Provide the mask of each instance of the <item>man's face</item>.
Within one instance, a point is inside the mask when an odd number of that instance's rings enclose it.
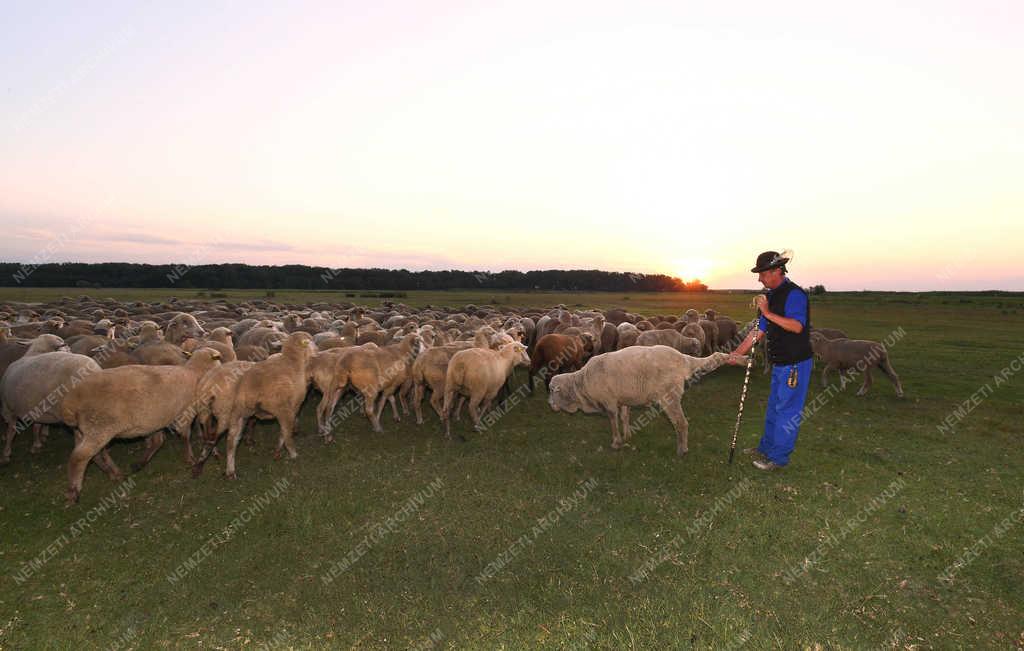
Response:
[[[759,272],[758,277],[759,282],[767,289],[774,289],[782,282],[783,274],[780,268],[774,268],[768,270]]]

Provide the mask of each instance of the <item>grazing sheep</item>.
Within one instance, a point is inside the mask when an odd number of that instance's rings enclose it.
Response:
[[[60,405],[65,395],[90,373],[101,370],[99,365],[89,357],[68,352],[63,340],[55,335],[41,335],[32,342],[24,356],[11,364],[0,380],[0,399],[3,417],[7,424],[6,440],[0,463],[9,463],[14,438],[17,432],[29,422],[33,424],[35,439],[30,451],[34,454],[41,449],[45,436],[42,431],[44,426],[61,422],[60,415]]]
[[[637,346],[643,346],[666,345],[684,354],[694,356],[700,356],[702,349],[702,344],[698,339],[684,335],[680,332],[673,329],[657,329],[649,331],[642,332],[637,340]]]
[[[670,347],[657,345],[650,347],[634,347],[594,357],[579,371],[555,376],[550,384],[549,404],[554,411],[605,413],[612,424],[612,449],[622,448],[624,433],[626,441],[631,438],[628,408],[656,403],[665,411],[677,434],[677,455],[682,456],[688,452],[688,424],[680,404],[686,380],[698,373],[707,373],[726,363],[729,357],[727,353],[715,353],[711,356],[700,358],[685,355]]]
[[[475,431],[482,431],[479,409],[481,405],[485,413],[490,407],[491,403],[515,366],[527,366],[530,362],[525,346],[518,342],[512,342],[504,345],[497,351],[475,347],[457,352],[452,358],[447,369],[444,393],[443,417],[446,436],[451,440],[450,420],[455,394],[467,395],[470,414]],[[459,435],[460,441],[465,438]]]
[[[528,377],[528,385],[530,393],[534,392],[535,376],[539,373],[543,380],[546,388],[550,383],[551,377],[558,373],[579,369],[593,353],[593,339],[588,332],[581,335],[556,334],[547,334],[536,342],[536,346],[530,354],[530,363]]]
[[[812,349],[816,357],[826,363],[822,373],[822,385],[827,386],[828,382],[827,377],[829,370],[836,369],[840,371],[853,368],[864,373],[864,381],[857,393],[858,396],[865,395],[872,384],[871,369],[876,367],[893,382],[897,397],[903,397],[904,393],[900,380],[892,366],[885,348],[881,343],[865,340],[839,339],[829,339],[815,329],[811,331],[810,338]]]
[[[67,394],[61,406],[61,420],[74,429],[76,442],[68,463],[69,485],[66,498],[71,502],[78,502],[87,465],[112,439],[148,436],[146,454],[139,468],[149,461],[164,441],[163,429],[174,424],[195,402],[197,384],[208,370],[219,364],[219,353],[209,349],[199,349],[183,366],[126,366],[92,372]]]

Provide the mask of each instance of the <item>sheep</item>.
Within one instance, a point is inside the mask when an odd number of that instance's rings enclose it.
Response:
[[[218,351],[221,355],[222,363],[229,363],[237,360],[237,356],[232,341],[231,331],[225,327],[217,327],[210,331],[207,338],[202,340],[191,338],[184,341],[181,346],[184,351],[189,353],[201,347],[211,348]]]
[[[11,364],[0,380],[0,399],[3,417],[7,424],[6,440],[0,464],[9,463],[15,434],[28,423],[33,422],[34,442],[30,450],[33,454],[40,450],[45,439],[42,427],[60,422],[59,406],[64,396],[88,374],[100,370],[99,365],[89,357],[68,352],[64,340],[54,335],[42,335],[32,342],[24,356]]]
[[[179,345],[187,338],[191,338],[200,339],[207,334],[194,316],[183,312],[179,312],[169,321],[165,329],[165,337],[166,341],[172,344]]]
[[[101,335],[93,334],[77,336],[69,339],[65,338],[66,343],[69,345],[70,352],[83,355],[92,356],[93,351],[105,345],[111,340],[115,339],[116,329],[111,327],[105,335]]]
[[[539,340],[530,355],[530,362],[528,378],[529,392],[533,393],[536,375],[540,373],[546,388],[550,383],[551,377],[557,373],[579,369],[593,352],[594,346],[593,337],[588,333],[580,335],[555,334],[547,334]]]
[[[832,369],[843,370],[855,368],[864,373],[864,381],[857,393],[858,397],[866,394],[872,383],[871,369],[877,366],[895,386],[896,396],[902,398],[904,393],[900,380],[892,366],[885,348],[881,343],[865,340],[841,339],[829,339],[816,329],[811,331],[810,338],[812,349],[816,357],[826,363],[822,373],[822,386],[828,386],[827,374]]]
[[[28,351],[28,342],[15,339],[10,336],[10,328],[5,325],[0,328],[0,378],[12,362],[21,358]]]
[[[229,417],[238,383],[243,375],[255,366],[255,362],[237,360],[224,363],[209,370],[200,381],[197,388],[195,416],[204,443],[217,436],[213,423],[227,423]],[[183,423],[181,429],[185,450],[185,461],[187,465],[194,466],[196,461],[193,455],[190,438],[191,426],[186,427]],[[255,423],[255,419],[249,419],[249,432]]]
[[[353,358],[354,367],[350,374],[350,381],[354,389],[359,392],[367,403],[364,407],[375,432],[382,432],[380,418],[386,401],[391,403],[394,417],[396,421],[400,419],[394,399],[395,393],[401,389],[410,378],[411,365],[422,349],[422,343],[416,333],[410,333],[404,337],[400,343],[367,350]],[[361,360],[359,355],[367,355],[371,359]],[[403,407],[407,412],[407,407],[404,403],[404,397],[400,396],[403,400]]]
[[[427,349],[418,355],[412,366],[411,373],[413,384],[413,393],[412,402],[417,424],[423,424],[422,401],[427,387],[431,390],[430,404],[443,421],[443,399],[445,382],[448,364],[456,352],[474,346],[468,342],[458,342],[456,343]]]
[[[708,319],[701,319],[699,313],[694,309],[688,309],[684,315],[684,319],[688,325],[684,329],[684,333],[688,336],[694,336],[702,341],[702,349],[705,355],[717,352],[719,332],[718,326],[716,322]],[[688,327],[694,324],[698,325],[704,332],[703,337],[698,337],[688,332],[695,332],[695,330]]]
[[[92,372],[67,394],[60,408],[61,420],[74,429],[76,442],[68,463],[68,502],[78,502],[87,465],[112,439],[148,436],[146,454],[138,468],[149,461],[164,441],[163,429],[174,424],[195,401],[197,384],[208,370],[219,364],[219,353],[210,349],[199,349],[183,366],[126,366]]]
[[[629,420],[629,408],[657,403],[667,415],[677,434],[677,455],[682,456],[688,452],[688,424],[680,404],[686,380],[698,373],[707,373],[728,362],[729,355],[721,352],[702,358],[685,355],[668,346],[657,345],[649,347],[634,347],[594,357],[579,371],[555,376],[550,384],[549,405],[555,411],[594,413],[604,412],[610,420],[612,432],[612,449],[619,449],[632,435]]]
[[[290,459],[298,456],[293,439],[297,424],[298,411],[306,395],[310,380],[309,364],[315,348],[311,335],[301,330],[286,336],[281,352],[250,368],[239,378],[227,417],[222,420],[218,418],[217,431],[207,439],[205,447],[193,468],[193,476],[199,475],[220,434],[227,430],[225,476],[230,479],[237,479],[235,459],[237,447],[247,420],[254,416],[261,419],[276,419],[280,428],[280,434],[274,458],[282,458],[285,448]]]
[[[482,431],[479,409],[481,405],[486,413],[494,398],[515,366],[527,366],[530,362],[525,346],[518,342],[512,342],[502,346],[498,351],[479,348],[472,348],[456,352],[449,363],[446,374],[443,408],[443,418],[446,437],[451,440],[450,416],[454,402],[456,393],[468,396],[470,414],[475,431]],[[465,441],[464,437],[459,434],[459,439]]]
[[[717,325],[718,329],[717,345],[719,350],[735,348],[742,340],[738,336],[740,327],[738,323],[730,317],[724,316],[714,316],[716,317],[708,319]],[[712,309],[707,311],[714,314]]]
[[[311,380],[314,386],[323,395],[317,409],[317,429],[326,444],[334,440],[329,427],[331,417],[338,401],[349,383],[350,356],[358,351],[367,351],[379,349],[377,345],[371,342],[360,346],[350,346],[342,348],[330,348],[313,356],[309,366]]]
[[[700,356],[702,349],[701,343],[698,339],[686,336],[674,329],[659,329],[643,332],[641,333],[637,340],[637,346],[644,346],[665,345],[675,349],[684,354],[694,356]]]
[[[706,348],[707,340],[707,335],[705,329],[696,322],[690,322],[684,319],[676,323],[680,333],[686,337],[696,339],[700,344],[702,352]]]
[[[635,345],[641,331],[633,324],[628,322],[622,322],[617,326],[618,338],[616,345],[616,350],[620,350]]]

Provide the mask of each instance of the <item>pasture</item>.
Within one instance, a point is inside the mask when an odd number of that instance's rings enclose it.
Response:
[[[193,479],[183,462],[181,441],[173,437],[150,465],[117,487],[92,465],[79,505],[64,505],[65,465],[73,443],[69,432],[56,427],[41,454],[29,455],[30,435],[18,437],[11,464],[0,468],[0,648],[350,648],[354,649],[1009,648],[1024,646],[1024,387],[1024,299],[1021,295],[854,293],[812,297],[812,323],[845,329],[854,337],[881,340],[902,328],[890,356],[908,394],[902,401],[879,373],[867,397],[855,396],[859,380],[826,394],[817,365],[807,404],[824,395],[803,425],[791,465],[779,473],[759,473],[739,451],[733,466],[726,463],[744,369],[725,366],[687,389],[682,404],[690,424],[690,453],[677,459],[671,424],[660,414],[638,430],[628,448],[613,452],[606,417],[551,412],[543,388],[518,398],[483,434],[470,431],[464,418],[453,425],[469,442],[447,442],[432,411],[423,426],[383,414],[384,434],[374,434],[359,410],[342,419],[329,446],[315,436],[313,395],[301,410],[298,459],[272,459],[277,424],[260,423],[253,447],[239,446],[239,480],[222,477],[223,460],[211,460],[201,478]],[[415,305],[622,306],[641,313],[713,307],[743,323],[751,319],[750,293],[634,294],[411,292],[393,301]],[[759,366],[752,377],[739,448],[757,444],[769,385]],[[193,290],[88,290],[127,301],[196,297]],[[379,302],[330,292],[275,292],[280,303]],[[83,290],[3,288],[0,300],[50,300]],[[142,440],[115,444],[111,454],[123,469],[142,454]],[[227,301],[263,298],[263,292],[228,292]]]

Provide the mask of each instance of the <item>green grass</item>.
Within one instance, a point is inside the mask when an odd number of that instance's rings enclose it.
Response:
[[[467,433],[467,444],[446,443],[434,416],[422,427],[384,417],[385,433],[374,434],[359,414],[342,421],[337,442],[325,447],[313,434],[313,398],[303,408],[297,460],[272,460],[277,425],[260,425],[255,449],[240,446],[238,482],[225,481],[215,460],[197,481],[183,467],[180,441],[171,440],[121,500],[72,540],[70,528],[116,488],[93,465],[79,506],[62,503],[70,435],[56,429],[41,455],[29,455],[30,435],[18,438],[11,465],[0,470],[0,578],[1,648],[245,648],[407,648],[441,638],[433,648],[805,648],[938,648],[1013,647],[1024,639],[1024,520],[998,536],[992,528],[1024,505],[1024,463],[1021,456],[1024,374],[1013,375],[947,435],[936,427],[949,412],[1020,355],[1024,309],[1005,316],[1007,297],[851,294],[822,296],[812,303],[814,322],[875,340],[902,326],[908,335],[891,349],[908,396],[900,401],[882,376],[865,399],[850,385],[804,423],[792,464],[781,474],[759,474],[741,454],[731,467],[725,461],[744,371],[725,367],[688,390],[682,403],[690,422],[690,455],[678,460],[669,422],[661,415],[634,436],[632,448],[611,451],[609,423],[603,417],[551,413],[543,389],[514,408],[486,433]],[[671,311],[714,304],[737,319],[748,319],[747,295],[682,295],[520,294],[511,304],[626,305],[636,311]],[[783,578],[895,480],[903,486],[892,499],[871,512],[792,585]],[[768,380],[755,371],[739,446],[755,445],[766,401]],[[252,518],[175,584],[165,578],[250,507]],[[440,478],[440,489],[378,541],[358,547],[371,530]],[[480,292],[411,293],[403,302],[416,305],[488,302]],[[991,542],[947,584],[936,577],[986,534]],[[546,529],[536,523],[590,479],[594,488]],[[14,575],[64,534],[70,541],[21,584]],[[366,553],[328,585],[320,577],[357,548]],[[141,442],[116,445],[112,455],[123,469],[141,453]],[[482,586],[474,578],[508,549],[512,559]],[[658,552],[668,553],[643,582],[629,577]],[[253,507],[280,479],[290,482],[279,498]],[[278,301],[332,300],[278,291]],[[42,300],[75,292],[40,290]],[[809,399],[821,393],[817,368]]]

